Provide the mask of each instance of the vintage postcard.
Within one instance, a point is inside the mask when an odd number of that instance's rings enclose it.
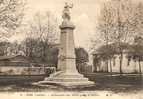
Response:
[[[0,0],[0,94],[3,99],[26,99],[24,98],[32,99],[62,98],[64,99],[71,98],[110,99],[143,99],[143,22],[143,0]]]

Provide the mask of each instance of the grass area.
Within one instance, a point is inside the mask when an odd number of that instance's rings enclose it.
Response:
[[[101,74],[89,74],[85,76],[89,78],[89,80],[96,82],[95,83],[95,85],[89,86],[83,87],[85,86],[79,86],[76,88],[66,88],[61,86],[57,86],[51,85],[44,87],[31,85],[31,83],[30,82],[26,83],[24,83],[28,81],[24,80],[26,81],[22,80],[21,82],[18,83],[18,82],[9,83],[11,82],[9,81],[6,83],[0,83],[0,92],[32,92],[41,92],[58,91],[56,92],[63,91],[78,91],[76,92],[83,91],[111,91],[115,93],[124,92],[126,93],[131,92],[135,92],[142,91],[143,89],[143,78],[139,75],[122,75],[112,75],[100,73]]]
[[[112,75],[109,73],[94,73],[90,74],[86,74],[85,77],[89,78],[91,81],[95,81],[96,83],[107,84],[127,84],[138,85],[142,85],[143,83],[143,75],[137,74],[124,74],[120,75],[119,73],[112,74]]]

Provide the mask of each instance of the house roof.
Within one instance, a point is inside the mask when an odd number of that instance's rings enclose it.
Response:
[[[2,60],[14,58],[20,56],[24,57],[26,56],[18,55],[11,55],[9,56],[0,56],[0,60]]]

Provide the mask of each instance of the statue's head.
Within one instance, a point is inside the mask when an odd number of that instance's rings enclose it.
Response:
[[[62,16],[63,20],[70,20],[70,11],[69,8],[70,10],[73,6],[73,4],[69,4],[66,2],[64,7],[63,14]]]
[[[73,3],[71,3],[65,2],[65,4],[64,8],[73,8]]]

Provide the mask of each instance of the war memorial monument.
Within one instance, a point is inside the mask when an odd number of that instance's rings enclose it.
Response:
[[[70,4],[65,3],[65,4],[62,17],[63,19],[62,24],[59,26],[61,30],[60,39],[59,55],[58,62],[58,67],[56,72],[50,75],[50,77],[46,77],[43,81],[38,82],[38,84],[43,85],[53,84],[65,86],[74,86],[91,85],[95,83],[87,80],[89,79],[87,78],[85,78],[82,74],[78,73],[77,68],[76,70],[76,65],[75,58],[76,60],[75,52],[74,35],[73,30],[74,32],[75,26],[71,21],[70,10],[73,6],[74,5]]]

